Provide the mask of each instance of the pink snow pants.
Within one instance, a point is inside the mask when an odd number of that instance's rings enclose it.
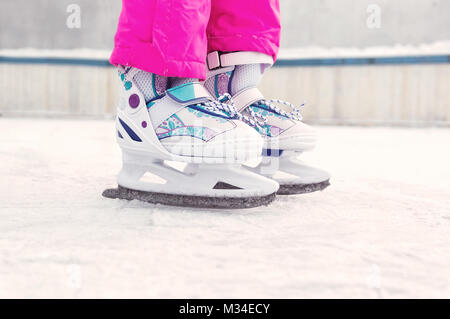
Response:
[[[279,0],[123,0],[123,4],[117,32],[115,38],[115,47],[110,60],[111,64],[118,65],[132,66],[150,72],[165,76],[182,77],[204,79],[206,74],[206,52],[217,51],[229,52],[234,51],[256,51],[272,56],[275,61],[279,49],[280,33]]]

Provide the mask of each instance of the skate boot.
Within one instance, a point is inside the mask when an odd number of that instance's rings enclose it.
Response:
[[[243,168],[240,164],[249,160],[258,160],[263,144],[261,137],[243,121],[251,124],[251,120],[243,117],[231,106],[214,100],[200,82],[192,82],[159,91],[154,75],[150,84],[155,91],[155,97],[146,103],[143,93],[135,83],[135,78],[140,75],[141,70],[120,68],[119,74],[122,80],[120,104],[117,111],[116,128],[116,137],[123,154],[123,166],[117,178],[119,188],[104,190],[103,197],[131,200],[135,199],[157,204],[187,207],[218,208],[249,208],[268,204],[273,201],[279,186],[276,182]]]
[[[324,171],[305,164],[298,159],[299,155],[314,148],[316,140],[314,132],[309,126],[303,123],[299,108],[289,103],[278,100],[266,100],[257,88],[265,69],[273,64],[273,58],[262,53],[252,52],[237,52],[227,53],[213,52],[208,55],[207,63],[209,71],[204,85],[213,96],[217,98],[226,93],[230,94],[235,107],[241,113],[254,119],[259,125],[254,126],[264,139],[263,154],[263,159],[259,166],[248,169],[275,180],[281,184],[277,194],[283,195],[307,193],[322,190],[329,185],[330,175]]]

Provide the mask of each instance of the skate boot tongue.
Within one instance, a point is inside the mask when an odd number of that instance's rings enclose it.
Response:
[[[214,100],[209,93],[200,82],[190,82],[168,89],[167,91],[167,95],[177,102],[188,105],[190,104],[205,103]]]

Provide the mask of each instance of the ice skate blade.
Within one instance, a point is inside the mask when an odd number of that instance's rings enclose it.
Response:
[[[281,183],[279,190],[277,191],[277,195],[290,195],[301,194],[310,193],[318,191],[321,191],[328,187],[330,184],[329,180],[327,180],[322,182],[309,184],[286,184],[282,185]]]
[[[276,193],[263,196],[243,197],[218,197],[196,196],[160,193],[154,192],[149,192],[134,190],[124,187],[118,185],[118,188],[105,190],[102,195],[107,198],[115,199],[134,200],[138,200],[149,203],[166,205],[171,206],[197,208],[224,209],[240,209],[251,208],[268,205],[275,200]]]

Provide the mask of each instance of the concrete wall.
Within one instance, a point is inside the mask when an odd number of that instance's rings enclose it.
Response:
[[[445,0],[280,0],[283,26],[282,47],[293,48],[308,46],[338,47],[362,47],[401,44],[413,44],[430,43],[443,40],[450,40],[450,1]],[[113,36],[121,6],[121,0],[0,0],[0,48],[14,48],[31,47],[45,49],[63,49],[80,48],[111,49],[113,44]],[[66,28],[67,5],[75,3],[81,6],[81,29]],[[375,3],[381,7],[381,29],[368,29],[366,23],[368,5]],[[244,0],[254,1],[256,6],[259,0]]]
[[[281,0],[283,31],[283,47],[289,48],[309,46],[338,47],[354,47],[389,46],[397,44],[417,45],[423,43],[430,43],[450,39],[450,1],[446,0]],[[381,9],[381,29],[369,29],[366,22],[368,17],[367,9],[370,4],[377,4]]]
[[[80,48],[103,49],[111,49],[113,45],[113,38],[121,6],[121,0],[0,0],[0,48],[7,49],[30,47],[38,49],[67,49]],[[66,26],[66,20],[70,13],[66,12],[68,5],[74,3],[81,7],[81,29],[71,29]]]

